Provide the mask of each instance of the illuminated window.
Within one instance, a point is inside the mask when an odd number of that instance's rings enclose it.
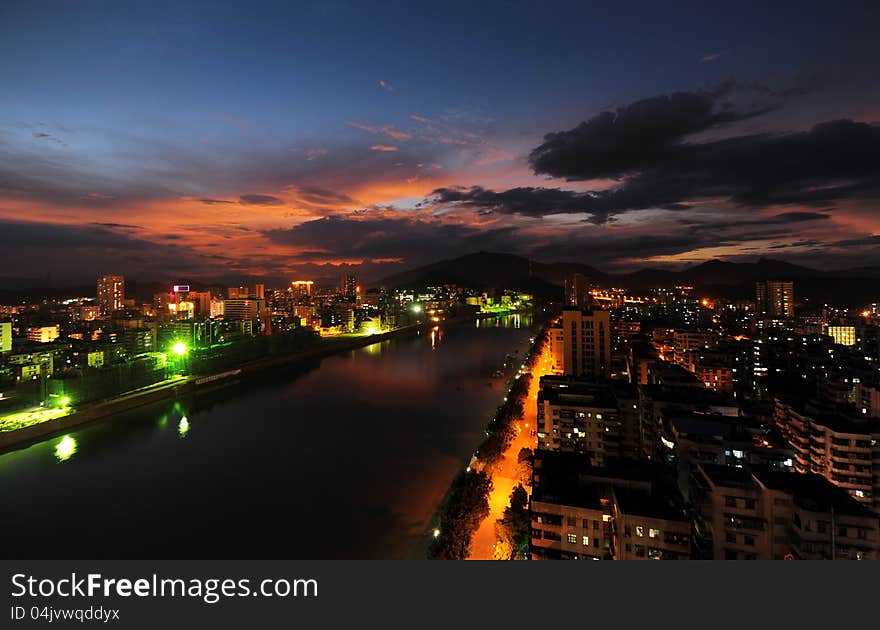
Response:
[[[635,529],[635,535],[638,537],[644,537],[644,527],[642,526],[636,526]]]
[[[576,544],[577,542],[577,535],[571,533],[567,535],[567,539],[568,543],[572,544]]]
[[[649,537],[653,539],[659,538],[661,533],[659,529],[650,528],[649,531]]]
[[[590,542],[589,536],[583,536],[582,539],[582,543],[584,547],[589,546]]]

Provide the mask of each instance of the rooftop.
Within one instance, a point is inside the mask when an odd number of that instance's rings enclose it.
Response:
[[[833,484],[822,476],[810,473],[806,474],[801,474],[777,471],[764,468],[755,468],[752,472],[757,479],[767,488],[791,494],[795,504],[804,509],[819,512],[831,512],[832,506],[836,514],[869,518],[875,517],[872,511],[855,499],[849,493]]]
[[[685,522],[689,522],[687,515],[675,497],[662,496],[654,493],[625,488],[615,488],[614,492],[620,511],[624,514],[642,516],[652,518]]]
[[[567,377],[554,377],[543,376],[540,381],[539,401],[547,401],[553,404],[567,404],[575,406],[596,407],[615,409],[617,404],[612,387],[589,380]]]
[[[717,464],[701,463],[700,468],[713,485],[724,487],[756,488],[757,486],[750,472],[746,469]]]

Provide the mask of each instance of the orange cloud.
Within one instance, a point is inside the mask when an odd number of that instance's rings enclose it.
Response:
[[[412,138],[411,133],[398,129],[395,125],[375,126],[352,121],[347,121],[346,124],[350,126],[367,132],[376,135],[383,135],[400,140]]]

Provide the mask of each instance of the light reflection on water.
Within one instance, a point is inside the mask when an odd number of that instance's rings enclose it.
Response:
[[[531,334],[530,319],[512,315],[501,322],[483,321],[481,326],[441,326],[435,333],[384,341],[286,373],[267,373],[259,379],[200,396],[139,409],[0,457],[0,537],[15,536],[16,546],[10,553],[31,557],[176,557],[383,558],[417,557],[429,535],[429,522],[453,475],[467,463],[516,368],[508,366],[502,379],[494,376],[510,353],[524,354]],[[55,527],[57,513],[65,514],[65,536],[59,536]],[[173,533],[181,528],[194,533],[182,539]]]
[[[54,453],[56,458],[60,461],[67,461],[77,452],[77,440],[69,435],[65,435],[56,444]]]

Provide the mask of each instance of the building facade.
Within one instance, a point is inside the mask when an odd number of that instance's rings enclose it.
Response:
[[[772,318],[793,318],[795,313],[794,304],[794,283],[790,281],[768,281],[756,282],[756,305],[758,314]]]
[[[598,310],[568,310],[563,311],[562,317],[564,346],[563,351],[563,371],[565,375],[584,376],[596,379],[608,378],[611,361],[610,324],[610,315],[608,311]]]
[[[97,298],[101,315],[109,315],[116,311],[123,310],[125,306],[125,286],[124,277],[120,275],[106,275],[99,278],[97,284]]]

